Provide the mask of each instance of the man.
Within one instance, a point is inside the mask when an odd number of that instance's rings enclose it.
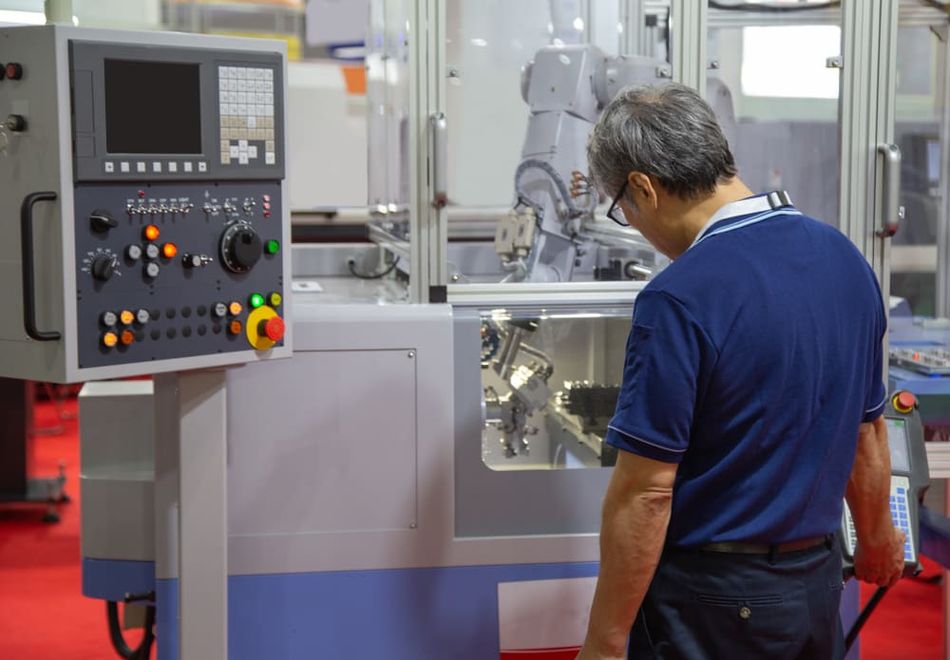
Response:
[[[854,565],[858,578],[880,585],[894,585],[903,568],[903,535],[893,527],[888,508],[890,469],[885,423],[882,342],[887,321],[875,275],[857,249],[836,228],[804,216],[781,191],[755,196],[737,176],[734,159],[710,108],[692,89],[672,85],[624,89],[605,110],[591,137],[588,153],[593,180],[615,200],[608,215],[633,227],[673,262],[637,296],[619,400],[605,441],[621,450],[603,505],[600,573],[581,659],[627,658],[638,658],[839,658],[844,652],[838,611],[842,582],[841,558],[835,538],[845,494],[855,520],[859,546]]]

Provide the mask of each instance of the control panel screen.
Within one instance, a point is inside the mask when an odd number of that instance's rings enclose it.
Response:
[[[105,85],[106,139],[108,152],[114,154],[200,154],[202,150],[199,64],[133,60],[108,59],[104,60]],[[144,88],[161,92],[144,96],[136,91]]]
[[[910,466],[908,440],[905,420],[899,419],[887,418],[886,420],[892,471],[903,472],[907,473],[910,472]]]

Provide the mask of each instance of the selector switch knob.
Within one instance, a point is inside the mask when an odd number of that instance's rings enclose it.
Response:
[[[247,272],[259,261],[262,255],[262,240],[252,226],[246,223],[240,222],[229,227],[222,236],[220,248],[222,260],[226,268],[236,273]]]
[[[94,278],[101,281],[108,281],[115,273],[118,266],[118,259],[113,255],[101,255],[96,257],[92,265],[91,271]]]
[[[89,218],[92,230],[97,233],[105,233],[114,228],[118,227],[118,221],[106,210],[97,209],[90,214]]]

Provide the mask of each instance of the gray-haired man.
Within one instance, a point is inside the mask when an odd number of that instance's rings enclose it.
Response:
[[[609,216],[638,230],[673,262],[637,296],[619,400],[606,440],[620,450],[603,509],[600,573],[582,658],[625,658],[645,658],[832,658],[843,653],[840,622],[841,558],[834,540],[845,494],[855,519],[860,550],[856,560],[857,577],[880,585],[895,583],[903,567],[903,538],[892,525],[888,505],[890,468],[885,426],[882,342],[886,320],[876,278],[862,255],[837,229],[801,214],[782,190],[755,196],[738,177],[733,157],[710,108],[692,89],[673,84],[660,87],[624,89],[607,107],[591,136],[588,155],[594,181],[614,199]]]

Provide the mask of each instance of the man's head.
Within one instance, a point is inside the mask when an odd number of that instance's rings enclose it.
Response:
[[[620,91],[607,107],[593,130],[588,146],[588,159],[593,179],[608,196],[615,197],[621,193],[620,204],[629,223],[665,253],[663,232],[671,221],[675,222],[686,206],[699,203],[715,195],[719,186],[731,182],[737,172],[733,155],[711,108],[695,91],[682,85],[670,83],[658,86],[629,87]]]

